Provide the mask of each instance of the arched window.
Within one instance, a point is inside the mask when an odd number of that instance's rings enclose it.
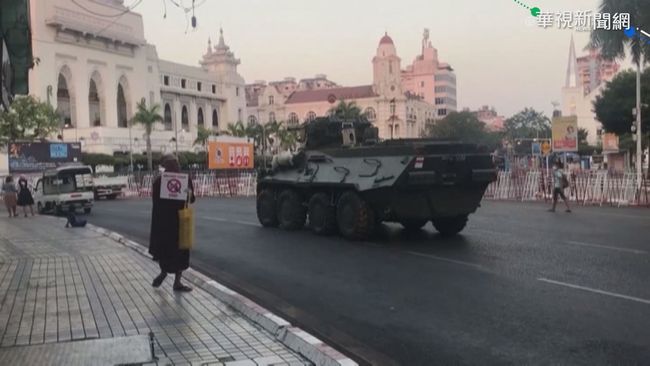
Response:
[[[169,103],[166,103],[164,109],[164,124],[165,130],[171,131],[172,129],[172,114],[171,107]]]
[[[88,104],[89,102],[89,116],[92,126],[101,126],[102,124],[100,112],[100,101],[96,83],[94,79],[91,79],[89,85]]]
[[[123,88],[121,83],[119,83],[117,93],[117,109],[118,127],[123,128],[129,127],[128,126],[127,113],[126,102]]]
[[[376,111],[371,107],[367,107],[364,113],[369,122],[374,122],[376,119]]]
[[[257,118],[253,115],[249,115],[248,120],[248,125],[253,125],[257,124]]]
[[[212,127],[216,129],[217,127],[218,129],[218,122],[219,124],[218,118],[218,114],[216,109],[214,109],[212,115]]]
[[[297,114],[293,112],[289,114],[288,123],[291,125],[295,125],[299,124],[299,118]]]
[[[181,124],[182,124],[181,128],[186,131],[189,131],[189,120],[187,107],[184,104],[182,108],[181,119]]]
[[[61,72],[58,77],[57,96],[57,114],[61,117],[64,127],[75,127],[72,121],[71,106],[71,100],[70,93],[68,89],[68,84],[65,76]]]
[[[199,126],[203,126],[204,124],[204,118],[203,111],[201,107],[198,108],[197,117],[197,123]]]
[[[270,112],[269,115],[268,121],[269,123],[276,122],[276,116],[274,112]]]
[[[317,116],[315,112],[311,111],[309,113],[308,111],[307,118],[306,116],[307,121],[311,121],[315,120]]]

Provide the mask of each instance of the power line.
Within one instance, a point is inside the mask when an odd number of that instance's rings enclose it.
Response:
[[[118,18],[129,12],[135,8],[141,1],[137,1],[137,3],[116,14],[105,14],[99,13],[90,9],[79,3],[75,0],[71,0],[71,2],[80,8],[89,13],[96,16],[108,18]]]

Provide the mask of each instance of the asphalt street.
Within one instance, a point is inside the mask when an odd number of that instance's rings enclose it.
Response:
[[[200,199],[196,206],[197,244],[191,259],[193,266],[239,291],[279,314],[294,321],[363,361],[379,365],[501,365],[505,364],[604,365],[650,365],[650,210],[630,208],[578,207],[571,213],[549,213],[544,205],[487,201],[470,219],[467,229],[457,238],[441,238],[430,225],[415,234],[406,233],[397,225],[383,225],[373,239],[366,242],[349,242],[337,237],[318,237],[307,231],[293,232],[262,228],[256,220],[254,199]],[[148,244],[151,205],[149,200],[98,201],[89,222],[117,231],[141,243]]]

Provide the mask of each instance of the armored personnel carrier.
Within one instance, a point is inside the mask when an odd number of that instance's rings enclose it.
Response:
[[[297,230],[306,225],[316,234],[324,235],[338,232],[346,238],[360,240],[366,239],[380,222],[399,222],[406,230],[418,230],[430,220],[441,235],[455,235],[465,227],[469,214],[475,212],[489,183],[497,177],[491,156],[487,151],[482,152],[476,145],[457,142],[426,139],[403,139],[378,141],[377,129],[364,119],[352,121],[343,121],[328,116],[303,125],[301,142],[305,143],[298,153],[274,156],[272,168],[260,173],[257,184],[257,217],[264,227],[279,227],[286,230]]]

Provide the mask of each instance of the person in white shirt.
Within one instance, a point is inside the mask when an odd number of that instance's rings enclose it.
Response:
[[[554,187],[553,192],[553,205],[551,209],[548,210],[551,212],[555,212],[556,204],[557,206],[558,197],[561,197],[565,204],[567,213],[570,213],[571,211],[568,201],[564,193],[564,189],[568,187],[568,180],[563,170],[564,165],[561,161],[556,161],[554,165],[553,176]]]

